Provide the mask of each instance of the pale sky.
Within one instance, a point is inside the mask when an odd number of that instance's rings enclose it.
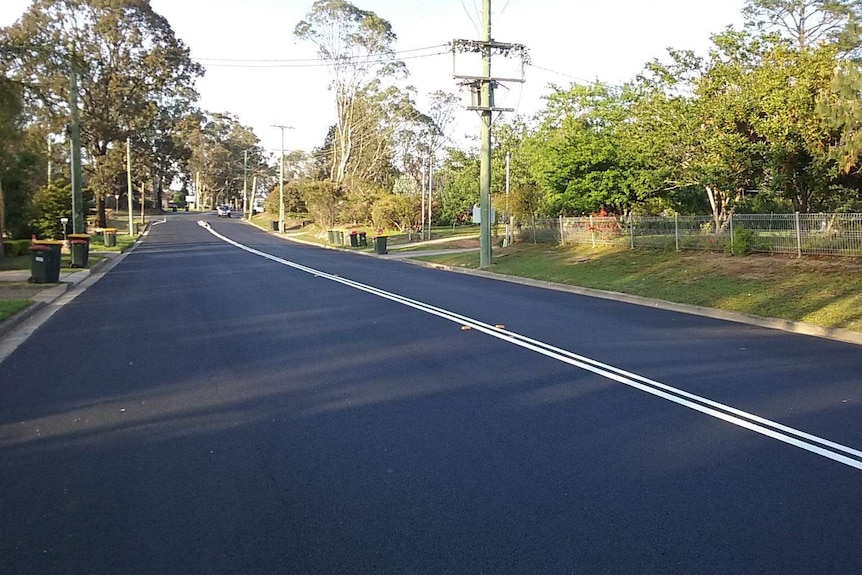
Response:
[[[231,112],[253,129],[270,153],[280,148],[280,131],[273,124],[290,125],[295,129],[285,131],[285,148],[310,150],[320,145],[334,118],[332,95],[327,91],[328,79],[326,68],[267,63],[262,60],[292,60],[316,57],[314,46],[294,40],[293,29],[310,8],[314,0],[150,0],[154,10],[168,19],[176,35],[189,46],[193,57],[203,62],[208,72],[197,84],[202,108],[214,112]],[[516,108],[517,112],[529,116],[539,110],[549,82],[564,86],[597,80],[619,84],[631,79],[653,58],[665,58],[667,48],[691,49],[705,56],[711,35],[731,24],[740,25],[743,0],[492,0],[492,35],[495,40],[527,45],[533,66],[526,68],[526,84],[513,84],[496,92],[496,106]],[[445,44],[453,39],[479,39],[481,0],[353,0],[353,4],[389,21],[398,37],[397,51],[406,51]],[[439,89],[458,93],[451,54],[405,59],[411,74],[408,82],[417,88],[420,96]],[[451,135],[454,142],[478,133],[478,118],[474,112],[460,111]],[[30,0],[1,0],[0,5],[0,26],[10,25],[30,6]],[[493,75],[509,77],[517,73],[501,58],[494,57]],[[456,73],[479,75],[478,64],[459,56]],[[443,49],[408,52],[402,56],[425,56]],[[255,60],[259,62],[232,62],[223,60]]]

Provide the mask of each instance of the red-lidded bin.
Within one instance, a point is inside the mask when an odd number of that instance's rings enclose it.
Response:
[[[89,248],[90,238],[89,234],[69,234],[68,236],[70,245],[71,257],[71,268],[83,268],[87,267],[89,255]]]
[[[58,244],[55,250],[54,245],[40,244],[35,244],[30,246],[31,262],[31,276],[29,280],[32,283],[59,283],[60,261],[60,251]]]

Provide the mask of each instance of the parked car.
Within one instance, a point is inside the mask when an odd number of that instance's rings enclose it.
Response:
[[[230,218],[231,216],[231,210],[229,206],[225,205],[221,205],[217,207],[217,213],[218,217],[226,217]]]

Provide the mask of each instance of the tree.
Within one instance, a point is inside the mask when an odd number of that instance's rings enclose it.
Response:
[[[372,12],[363,10],[344,0],[316,0],[308,14],[295,27],[294,34],[298,39],[312,42],[317,46],[319,57],[328,63],[332,78],[330,88],[335,94],[336,117],[329,178],[339,186],[344,182],[347,169],[356,145],[355,131],[365,121],[357,108],[361,93],[374,80],[383,77],[390,77],[404,69],[403,64],[395,60],[393,48],[396,38],[390,23]]]
[[[271,174],[265,163],[265,155],[258,138],[251,129],[240,124],[235,116],[225,113],[210,114],[201,112],[188,118],[179,129],[177,136],[190,148],[184,168],[186,181],[194,181],[201,185],[196,191],[199,205],[212,207],[224,203],[241,203],[245,177],[249,174]]]
[[[834,135],[817,113],[818,101],[828,93],[835,64],[835,47],[827,45],[816,48],[792,48],[779,44],[766,51],[759,65],[752,70],[749,86],[756,103],[756,112],[750,120],[752,130],[764,142],[764,181],[762,187],[791,202],[795,211],[830,210],[830,196],[836,173],[836,161],[828,154]]]
[[[441,204],[439,222],[444,225],[464,223],[470,220],[473,206],[479,202],[479,172],[480,168],[478,154],[474,151],[466,151],[455,148],[448,148],[440,169],[436,174],[441,183],[439,187]]]
[[[831,82],[829,92],[822,95],[818,102],[817,111],[819,115],[828,126],[837,131],[837,140],[830,149],[831,156],[837,161],[839,172],[843,174],[862,173],[862,104],[858,96],[862,87],[862,70],[857,63],[845,62],[837,71]]]
[[[45,172],[40,152],[40,145],[45,141],[43,131],[34,126],[26,126],[25,120],[22,85],[0,75],[0,239],[8,235],[15,238],[28,237],[32,231],[30,225],[32,214],[32,196],[35,190],[45,182]]]
[[[547,197],[547,205],[550,213],[570,215],[596,212],[603,209],[619,213],[627,213],[633,204],[643,200],[655,191],[644,174],[646,170],[630,143],[630,121],[628,94],[621,88],[598,83],[590,86],[573,85],[567,89],[555,88],[548,97],[546,109],[539,114],[540,124],[536,132],[524,141],[531,158],[531,174]]]
[[[775,32],[791,41],[799,48],[813,48],[825,43],[835,45],[840,51],[850,51],[859,47],[862,15],[862,1],[858,0],[746,0],[743,12],[749,26],[768,32]]]
[[[127,137],[132,137],[151,126],[156,108],[168,102],[196,97],[193,88],[195,79],[202,74],[202,68],[191,59],[187,48],[174,34],[167,20],[153,11],[148,2],[143,0],[36,0],[16,24],[3,30],[4,40],[12,56],[0,64],[6,74],[23,82],[32,115],[58,132],[67,121],[68,79],[70,65],[74,64],[80,75],[82,145],[90,159],[89,168],[114,165],[103,160],[112,148],[121,147]],[[104,198],[115,190],[101,186],[112,179],[103,173],[95,188],[100,225],[105,223]]]

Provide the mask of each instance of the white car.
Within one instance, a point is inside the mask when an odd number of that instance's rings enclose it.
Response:
[[[229,206],[225,205],[221,205],[217,207],[217,213],[218,217],[225,217],[230,218],[231,216],[231,210]]]

